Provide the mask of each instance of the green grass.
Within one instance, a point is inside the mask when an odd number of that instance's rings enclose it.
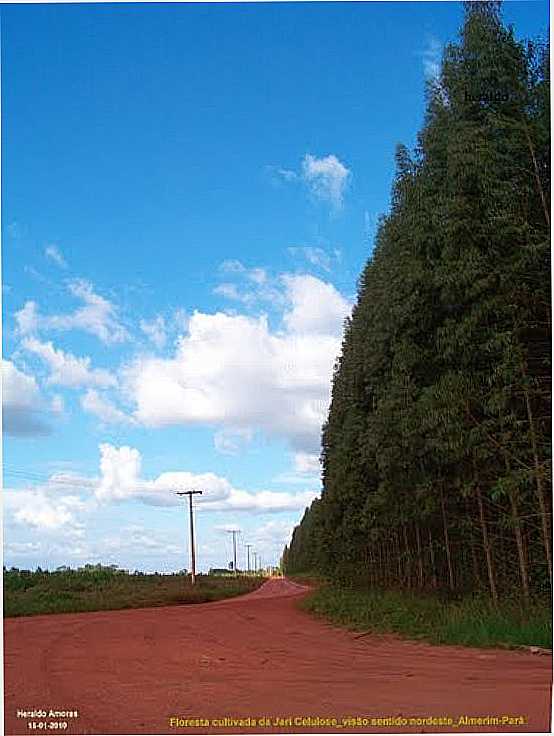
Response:
[[[299,603],[302,608],[353,630],[381,633],[394,633],[411,638],[422,639],[438,644],[457,644],[480,647],[505,646],[509,647],[526,646],[552,647],[552,612],[548,601],[538,602],[528,607],[522,607],[517,601],[504,601],[496,611],[485,598],[468,597],[458,601],[446,601],[432,595],[417,595],[404,592],[341,588],[337,585],[327,584],[320,587]]]
[[[58,613],[110,610],[171,605],[202,603],[240,595],[254,590],[264,582],[264,578],[255,576],[226,577],[198,575],[195,586],[190,585],[190,578],[183,574],[166,575],[156,574],[131,574],[110,568],[92,566],[78,570],[46,571],[4,570],[4,617]]]

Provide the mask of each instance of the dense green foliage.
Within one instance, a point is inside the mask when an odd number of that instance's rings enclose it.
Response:
[[[537,604],[523,610],[515,601],[503,601],[500,607],[495,607],[488,599],[481,597],[467,597],[461,600],[442,600],[437,596],[422,595],[412,591],[407,592],[354,589],[327,585],[319,588],[310,596],[302,600],[301,606],[309,611],[355,630],[374,633],[394,633],[439,644],[457,644],[481,647],[498,646],[515,647],[522,646],[552,647],[552,618],[547,606]]]
[[[515,594],[528,603],[536,595],[550,594],[552,577],[550,466],[550,273],[549,64],[547,47],[539,43],[520,43],[501,22],[499,2],[468,3],[459,42],[445,47],[440,76],[428,86],[426,118],[414,153],[399,145],[390,213],[381,220],[373,252],[360,278],[357,302],[346,326],[341,354],[334,373],[331,404],[322,439],[323,492],[305,514],[282,558],[286,573],[320,571],[339,579],[358,579],[385,588],[484,592],[494,604]]]
[[[4,568],[4,617],[28,615],[121,609],[196,603],[201,603],[231,597],[252,591],[264,582],[264,578],[253,576],[225,577],[198,575],[194,587],[190,582],[190,577],[181,573],[169,575],[161,574],[133,574],[110,567],[90,565],[76,570],[66,568],[52,572],[39,570],[34,571]]]

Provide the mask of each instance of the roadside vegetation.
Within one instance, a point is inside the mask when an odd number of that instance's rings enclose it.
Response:
[[[132,573],[109,566],[89,565],[75,570],[66,568],[51,572],[38,569],[34,571],[4,568],[4,617],[59,613],[107,610],[202,603],[240,595],[254,590],[264,582],[264,577],[242,575],[237,577],[208,575],[197,575],[195,586],[190,584],[190,577],[183,573],[173,574],[154,574]]]
[[[341,354],[336,361],[329,412],[322,434],[322,493],[307,510],[284,551],[281,565],[287,575],[324,573],[335,585],[321,588],[304,605],[335,620],[461,643],[550,644],[552,581],[550,224],[550,92],[549,49],[547,41],[520,41],[503,22],[499,1],[465,2],[465,16],[457,42],[446,45],[438,74],[427,85],[425,117],[413,151],[399,144],[389,213],[381,218],[371,255],[359,279],[357,301],[345,326]]]
[[[439,596],[412,592],[344,587],[325,583],[300,602],[300,606],[306,610],[357,631],[372,633],[393,633],[415,639],[421,639],[436,644],[455,644],[480,647],[537,647],[550,649],[552,645],[552,617],[547,602],[538,602],[533,606],[522,608],[520,601],[506,600],[496,609],[485,596],[470,596],[457,599],[444,599]]]

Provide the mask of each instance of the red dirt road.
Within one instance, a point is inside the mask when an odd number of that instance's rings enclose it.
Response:
[[[78,710],[78,718],[42,718],[44,724],[67,720],[66,734],[177,734],[277,732],[361,732],[514,731],[549,732],[552,657],[500,650],[481,650],[450,646],[436,647],[391,637],[363,636],[331,626],[295,608],[296,599],[307,590],[289,581],[274,579],[252,594],[221,602],[197,605],[105,612],[25,617],[5,620],[5,734],[33,734],[29,722],[42,720],[17,716],[17,710]],[[457,725],[459,716],[506,716],[525,717],[525,724],[442,727],[434,725],[342,726],[343,717],[452,717]],[[293,721],[275,725],[274,718],[337,718],[340,726],[302,725]],[[225,725],[213,719],[268,718],[271,726]],[[170,725],[170,717],[207,719],[203,726]]]

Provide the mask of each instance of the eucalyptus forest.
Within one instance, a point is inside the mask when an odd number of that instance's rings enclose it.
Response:
[[[322,433],[322,495],[307,509],[282,556],[286,573],[320,573],[338,580],[362,580],[374,587],[486,595],[493,605],[515,595],[523,602],[550,595],[552,582],[550,439],[550,168],[549,57],[546,42],[517,40],[513,29],[503,24],[500,2],[467,3],[459,39],[444,49],[439,77],[427,85],[425,118],[413,152],[399,144],[389,213],[381,218],[372,253],[360,277],[356,305],[345,324],[342,351],[335,365],[330,408]]]

